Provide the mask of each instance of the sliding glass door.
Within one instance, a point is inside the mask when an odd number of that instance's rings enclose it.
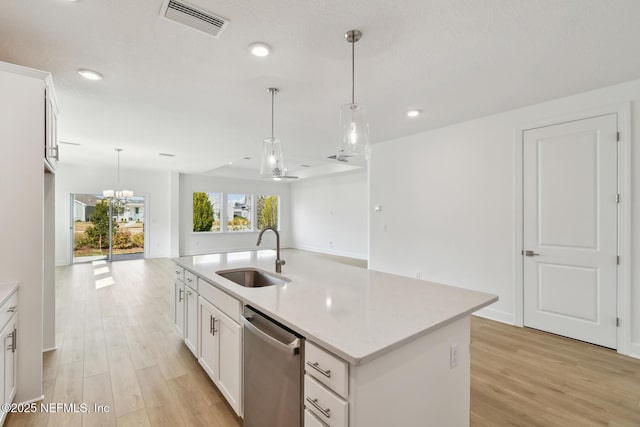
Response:
[[[145,198],[141,196],[135,196],[125,201],[111,201],[98,194],[72,194],[72,258],[74,263],[101,260],[116,260],[144,258],[145,229],[144,225],[145,211]]]

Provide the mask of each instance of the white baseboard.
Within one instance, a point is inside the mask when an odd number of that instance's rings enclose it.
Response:
[[[320,248],[311,246],[301,245],[294,244],[290,246],[291,248],[327,254],[358,259],[367,260],[368,258],[366,254],[350,252],[348,251],[341,251],[332,249]]]
[[[511,325],[515,325],[515,314],[498,310],[491,308],[483,308],[473,313],[474,315],[507,324]]]
[[[638,359],[640,359],[640,343],[636,342],[631,342],[630,345],[629,352],[628,356]]]
[[[51,351],[53,351],[57,350],[57,346],[53,346],[55,347],[47,348],[42,350],[43,352],[43,353]]]
[[[27,405],[33,403],[39,402],[43,400],[44,400],[44,395],[40,396],[40,397],[29,400],[22,402],[21,402],[17,405]]]

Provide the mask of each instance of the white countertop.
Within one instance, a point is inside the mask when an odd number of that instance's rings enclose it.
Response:
[[[0,283],[0,305],[4,304],[17,288],[18,288],[19,284],[18,282],[4,282]]]
[[[254,267],[273,273],[275,269],[275,251],[269,250],[214,254],[174,258],[175,262],[210,282],[219,288],[298,332],[309,340],[322,346],[353,364],[365,363],[408,342],[497,301],[497,296],[395,275],[373,271],[351,265],[339,258],[304,251],[287,249],[282,251],[281,259],[287,260],[281,275],[291,280],[288,284],[256,288],[244,288],[214,273],[219,270],[245,267]]]

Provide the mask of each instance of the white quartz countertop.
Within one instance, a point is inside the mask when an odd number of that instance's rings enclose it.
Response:
[[[497,301],[498,296],[370,270],[355,266],[340,258],[298,250],[283,250],[281,256],[287,262],[282,268],[282,276],[291,280],[287,284],[256,288],[244,288],[216,274],[219,270],[249,267],[261,269],[271,273],[275,272],[275,250],[265,250],[202,255],[174,258],[175,262],[226,292],[303,335],[307,339],[322,346],[353,364],[365,363],[406,343]]]

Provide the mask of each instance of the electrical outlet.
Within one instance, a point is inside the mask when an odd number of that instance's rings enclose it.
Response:
[[[455,368],[458,364],[458,346],[457,344],[453,344],[450,348],[450,367],[451,369]]]

